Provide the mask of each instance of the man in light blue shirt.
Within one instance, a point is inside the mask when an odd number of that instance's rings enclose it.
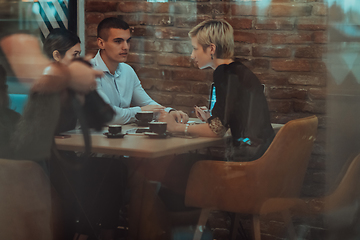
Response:
[[[169,112],[178,122],[185,123],[188,121],[188,115],[181,111],[177,111],[171,108],[165,108],[150,98],[143,88],[134,70],[128,64],[124,63],[127,59],[129,51],[131,38],[129,25],[119,18],[112,17],[103,19],[99,24],[97,31],[98,38],[97,39],[99,50],[97,54],[91,61],[95,69],[104,71],[104,76],[97,79],[97,91],[104,100],[112,106],[116,113],[115,117],[111,123],[124,124],[134,121],[136,113],[140,111],[151,111],[158,112],[164,110]]]

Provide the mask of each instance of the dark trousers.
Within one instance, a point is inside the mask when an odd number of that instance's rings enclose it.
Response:
[[[75,232],[91,236],[97,236],[100,229],[100,223],[102,229],[113,229],[117,227],[120,209],[126,203],[125,194],[127,179],[127,168],[122,159],[117,158],[90,157],[85,159],[81,159],[71,152],[61,152],[61,159],[53,157],[50,163],[50,178],[62,201],[64,217],[64,228],[68,239],[71,239]]]

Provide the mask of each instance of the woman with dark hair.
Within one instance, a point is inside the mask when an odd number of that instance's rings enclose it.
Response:
[[[47,57],[55,61],[60,62],[67,65],[75,58],[80,57],[81,50],[80,43],[81,43],[79,37],[75,34],[66,29],[60,28],[56,28],[58,29],[53,29],[45,39],[43,48],[45,53]]]
[[[46,38],[44,42],[43,49],[46,56],[53,61],[68,65],[72,62],[73,59],[80,57],[81,50],[80,45],[80,41],[79,37],[75,34],[66,29],[62,28],[57,28],[52,30]],[[77,119],[76,114],[72,106],[72,98],[69,97],[69,91],[64,91],[62,95],[62,100],[60,116],[59,123],[56,132],[56,136],[62,132],[68,131],[74,129],[76,125]]]
[[[123,195],[126,175],[126,168],[119,159],[115,159],[95,157],[89,157],[83,162],[74,152],[68,151],[59,151],[61,158],[52,157],[51,178],[56,188],[64,200],[66,217],[67,230],[74,228],[74,224],[77,216],[79,220],[76,227],[76,233],[73,239],[82,240],[86,240],[89,236],[98,237],[99,227],[101,224],[101,239],[108,240],[113,239],[119,216],[119,212],[123,201]],[[46,55],[54,61],[67,65],[71,63],[74,59],[80,57],[81,50],[79,37],[68,30],[59,28],[52,30],[45,40],[43,48]],[[76,125],[78,113],[74,110],[73,103],[73,96],[67,91],[63,92],[60,118],[56,133],[59,134],[74,129]],[[77,163],[82,162],[81,167],[70,167],[72,166],[64,163],[66,161],[71,161]],[[87,112],[84,117],[89,122],[94,116]],[[83,103],[85,107],[90,104],[86,101]],[[73,188],[74,192],[68,190]]]

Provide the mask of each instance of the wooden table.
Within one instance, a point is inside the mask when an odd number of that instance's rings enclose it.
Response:
[[[91,131],[92,152],[114,155],[120,155],[132,157],[144,163],[140,168],[144,169],[144,164],[150,171],[154,170],[163,172],[154,174],[160,175],[165,173],[166,169],[159,169],[159,162],[163,163],[167,161],[160,158],[176,154],[185,153],[190,151],[213,146],[220,146],[224,144],[224,138],[208,138],[204,137],[190,138],[171,137],[164,139],[151,139],[143,134],[133,135],[125,135],[124,138],[112,139],[103,135],[106,129],[100,132]],[[129,239],[133,240],[138,239],[150,240],[151,239],[159,239],[158,231],[151,224],[151,218],[156,216],[159,211],[157,206],[156,197],[156,185],[148,181],[148,177],[144,171],[137,171],[139,168],[139,164],[132,165],[133,161],[129,160],[129,184],[131,189],[131,193],[129,213]],[[65,133],[71,135],[71,138],[59,139],[55,139],[58,150],[80,151],[84,151],[84,143],[82,134],[80,130],[76,130]],[[123,125],[123,132],[135,127],[135,123],[128,125]],[[275,132],[283,125],[273,124]],[[160,165],[165,167],[166,164]]]
[[[166,172],[166,159],[160,157],[162,157],[174,155],[208,147],[220,145],[224,144],[224,139],[220,138],[208,138],[202,137],[192,138],[170,137],[163,139],[151,139],[144,134],[126,135],[123,138],[111,139],[102,134],[108,130],[105,129],[100,132],[91,131],[91,143],[92,147],[91,152],[113,155],[120,155],[132,157],[128,162],[129,174],[129,186],[131,190],[129,213],[129,234],[128,238],[132,240],[139,239],[149,240],[152,239],[159,239],[159,231],[162,230],[153,226],[148,219],[152,218],[155,223],[160,208],[155,207],[158,203],[156,200],[157,196],[156,191],[156,185],[149,180],[147,172],[144,171],[156,169],[155,175],[160,176]],[[82,134],[80,130],[75,130],[65,133],[71,135],[71,138],[59,139],[55,139],[58,150],[79,151],[84,151],[84,143]],[[137,127],[134,123],[129,125],[123,125],[123,133],[132,128]]]
[[[207,137],[189,138],[171,137],[164,139],[150,139],[149,137],[142,134],[132,135],[125,135],[124,138],[113,139],[105,137],[102,133],[107,131],[105,129],[101,132],[96,132],[92,131],[91,134],[92,152],[97,153],[101,153],[115,155],[123,155],[132,157],[151,158],[155,158],[173,154],[179,154],[194,150],[221,144],[225,141],[221,138],[205,138]],[[69,138],[55,140],[58,150],[79,151],[84,151],[84,144],[83,137],[80,130],[75,130],[66,133],[72,136]],[[137,126],[132,124],[123,126],[123,132]]]

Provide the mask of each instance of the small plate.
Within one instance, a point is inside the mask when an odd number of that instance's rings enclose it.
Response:
[[[110,134],[109,132],[106,132],[102,134],[106,136],[109,138],[123,138],[126,134],[121,133],[115,134]]]
[[[149,136],[151,138],[155,138],[160,139],[165,138],[169,136],[170,135],[166,133],[164,134],[159,135],[158,133],[150,132],[147,132],[143,133],[147,136]]]
[[[136,120],[136,122],[135,122],[138,126],[143,127],[148,127],[149,126],[148,122],[147,122]]]

